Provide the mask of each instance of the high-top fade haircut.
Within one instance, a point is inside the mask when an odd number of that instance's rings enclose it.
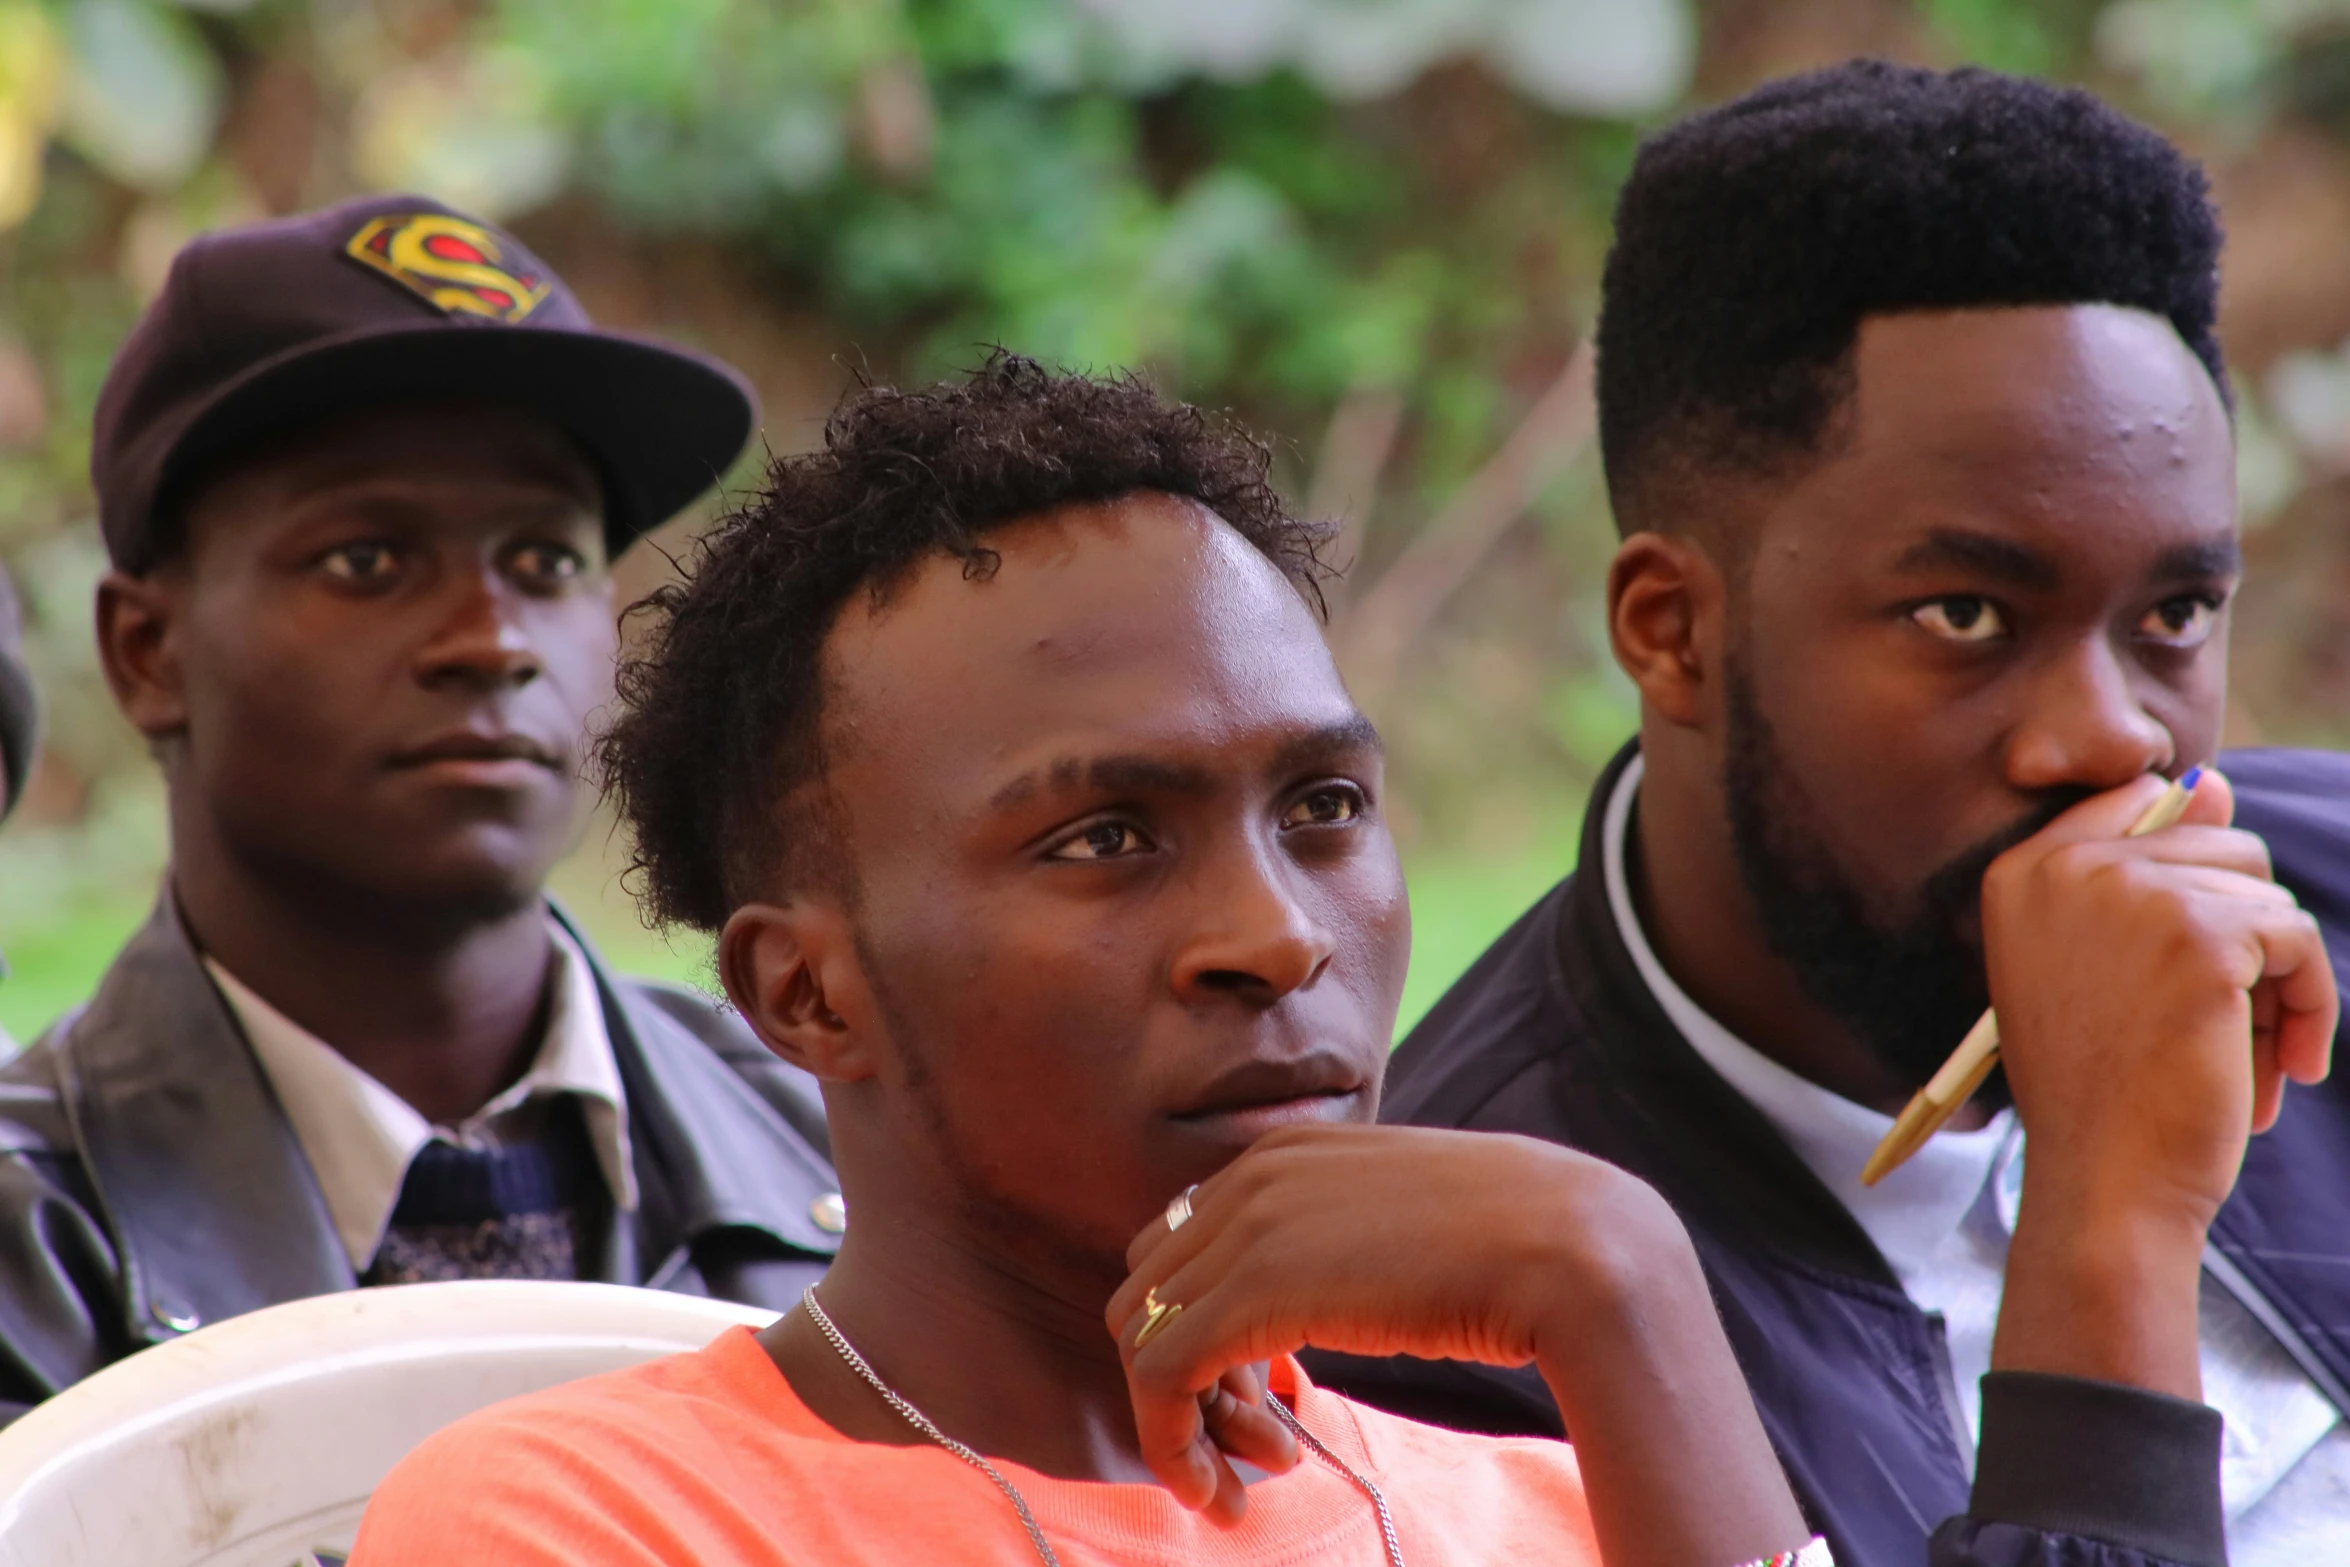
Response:
[[[772,894],[778,874],[814,880],[852,901],[823,795],[824,644],[845,604],[862,592],[878,607],[924,561],[957,558],[967,579],[986,580],[1001,562],[984,540],[992,528],[1066,504],[1105,502],[1143,490],[1191,498],[1207,507],[1271,561],[1321,612],[1320,548],[1330,529],[1292,517],[1268,482],[1268,446],[1223,419],[1158,398],[1138,377],[1059,374],[1000,350],[964,380],[910,393],[877,386],[852,394],[829,419],[820,450],[773,461],[762,493],[698,540],[682,578],[632,608],[655,618],[648,638],[618,669],[624,714],[598,746],[606,788],[632,831],[639,893],[653,919],[715,932],[741,904]]]
[[[1694,487],[1721,474],[1775,476],[1822,449],[1852,388],[1851,357],[1863,318],[1898,312],[2099,303],[2136,308],[2167,318],[2228,399],[2224,361],[2214,333],[2221,231],[2201,169],[2162,137],[2081,91],[1971,68],[1944,73],[1857,60],[1769,84],[1663,131],[1643,145],[1619,199],[1596,339],[1599,430],[1606,475],[1620,530],[1685,532],[1704,509]]]

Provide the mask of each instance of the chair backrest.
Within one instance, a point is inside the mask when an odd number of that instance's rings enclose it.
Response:
[[[293,1302],[224,1321],[130,1357],[39,1406],[0,1433],[0,1567],[290,1567],[347,1553],[367,1498],[397,1461],[432,1431],[492,1402],[706,1344],[732,1325],[772,1322],[775,1312],[657,1291],[596,1284],[470,1281],[361,1290]]]

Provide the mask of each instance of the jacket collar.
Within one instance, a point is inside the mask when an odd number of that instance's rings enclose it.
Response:
[[[61,1029],[57,1050],[61,1095],[86,1170],[119,1246],[131,1331],[153,1340],[279,1302],[352,1287],[356,1282],[313,1175],[255,1059],[206,975],[167,887],[150,919],[117,956],[85,1012]]]
[[[556,914],[590,958],[627,1097],[640,1191],[638,1234],[644,1257],[643,1276],[626,1282],[658,1282],[680,1251],[715,1229],[760,1230],[805,1253],[830,1258],[840,1238],[818,1226],[809,1207],[814,1198],[835,1194],[838,1184],[827,1161],[727,1061],[713,1038],[703,1037],[649,998],[644,988],[616,982],[570,919],[558,909]],[[713,1006],[708,1010],[713,1035],[727,1025]]]
[[[310,1168],[233,1016],[210,981],[167,887],[150,919],[117,956],[86,1010],[58,1030],[59,1087],[73,1137],[120,1252],[130,1328],[150,1341],[272,1304],[355,1287],[356,1280]],[[576,927],[558,911],[592,968],[630,1109],[640,1208],[636,1223],[617,1222],[605,1277],[632,1285],[678,1268],[698,1237],[725,1226],[765,1231],[797,1250],[829,1256],[838,1240],[815,1226],[807,1197],[833,1186],[828,1169],[708,1043],[612,977]],[[778,1170],[806,1173],[808,1192],[773,1178]]]
[[[1654,1154],[1653,1165],[1637,1172],[1669,1192],[1680,1206],[1714,1214],[1725,1238],[1857,1280],[1899,1289],[1891,1270],[1860,1226],[1761,1113],[1716,1074],[1676,1028],[1641,978],[1614,919],[1604,882],[1606,804],[1639,749],[1635,740],[1618,752],[1593,790],[1581,836],[1577,873],[1560,890],[1555,948],[1564,989],[1588,1026],[1587,1044],[1612,1077],[1630,1117]]]

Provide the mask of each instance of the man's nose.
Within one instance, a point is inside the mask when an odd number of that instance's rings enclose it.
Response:
[[[1171,980],[1181,1000],[1196,1004],[1228,996],[1262,1008],[1316,981],[1336,949],[1332,934],[1300,896],[1299,872],[1277,853],[1258,851],[1233,854],[1223,873],[1203,878],[1198,890],[1199,927],[1177,955]]]
[[[501,689],[525,685],[542,673],[543,664],[523,625],[521,598],[494,569],[485,564],[456,575],[442,607],[440,620],[417,654],[417,677],[426,686],[458,684],[484,689]]]
[[[2120,786],[2150,770],[2166,768],[2177,756],[2171,732],[2141,703],[2122,660],[2104,638],[2088,639],[2045,667],[2031,683],[2028,706],[2011,733],[2006,761],[2010,784],[2025,791],[2068,788],[2106,789]]]

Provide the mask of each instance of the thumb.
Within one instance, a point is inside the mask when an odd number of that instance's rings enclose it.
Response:
[[[2214,767],[2206,765],[2200,771],[2200,776],[2181,819],[2182,825],[2227,827],[2232,824],[2234,807],[2232,784]]]

